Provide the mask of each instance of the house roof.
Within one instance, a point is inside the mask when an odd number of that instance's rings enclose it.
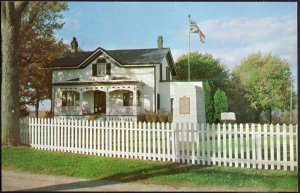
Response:
[[[124,65],[129,65],[148,64],[157,64],[161,63],[162,60],[167,54],[170,50],[169,48],[165,48],[161,49],[153,48],[155,49],[138,49],[118,50],[107,50],[108,54],[119,62]]]
[[[56,59],[46,66],[46,68],[50,68],[54,69],[61,68],[83,68],[102,53],[105,53],[116,61],[118,64],[129,67],[131,66],[153,64],[160,64],[165,56],[166,56],[169,64],[172,70],[172,74],[175,75],[176,73],[173,58],[172,59],[170,48],[166,48],[136,49],[114,50],[106,50],[100,47],[93,51],[86,51],[75,53],[77,54],[69,53],[62,57]]]
[[[56,59],[46,66],[48,68],[55,68],[60,67],[58,68],[71,67],[76,67],[78,66],[94,52],[95,51],[86,51],[84,52],[79,52],[75,54],[69,53],[66,55],[62,57]]]

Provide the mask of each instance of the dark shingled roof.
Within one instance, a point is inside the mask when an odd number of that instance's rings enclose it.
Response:
[[[138,49],[116,50],[106,50],[102,48],[97,48],[101,50],[102,50],[122,65],[127,65],[150,64],[157,64],[161,63],[162,59],[167,55],[170,50],[169,48],[165,48],[159,49],[160,48],[146,49]],[[94,53],[97,49],[95,51],[91,51],[79,52],[75,54],[70,53],[67,55],[56,59],[47,66],[47,68],[72,67],[76,68],[77,67],[86,59]],[[80,67],[85,67],[85,65],[84,65]],[[95,57],[97,56],[99,55],[95,55]]]
[[[137,49],[117,50],[106,50],[107,54],[108,54],[120,63],[124,65],[129,65],[148,64],[157,64],[161,63],[162,60],[170,50],[169,48],[157,49],[159,48],[154,48],[152,49]]]
[[[94,52],[95,51],[88,51],[86,52],[79,52],[75,54],[69,53],[66,55],[62,57],[56,59],[50,63],[47,67],[47,68],[68,67],[76,67],[80,64]]]

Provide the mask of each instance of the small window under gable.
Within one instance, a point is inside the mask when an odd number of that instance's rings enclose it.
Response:
[[[95,76],[100,76],[111,75],[111,64],[107,62],[108,61],[104,58],[99,58],[96,62],[96,64],[93,64],[92,69],[92,75]]]

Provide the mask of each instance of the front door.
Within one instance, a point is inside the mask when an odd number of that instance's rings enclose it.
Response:
[[[101,91],[95,91],[94,94],[94,113],[101,114],[99,113],[104,113],[105,115],[106,111],[106,93]]]

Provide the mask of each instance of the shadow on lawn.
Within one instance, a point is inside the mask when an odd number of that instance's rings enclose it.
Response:
[[[258,173],[262,174],[262,171],[259,171],[252,168],[253,172],[242,172],[238,169],[236,170],[234,169],[229,171],[210,169],[208,168],[212,166],[192,165],[188,164],[172,163],[152,167],[146,168],[139,170],[135,170],[131,172],[118,173],[110,176],[93,180],[82,181],[64,184],[61,184],[38,188],[22,190],[20,191],[51,191],[70,190],[78,188],[85,188],[117,184],[129,182],[134,182],[140,180],[144,180],[161,176],[164,176],[189,173],[187,174],[202,175],[204,179],[207,177],[215,179],[214,180],[211,185],[221,186],[228,185],[233,185],[235,181],[240,180],[245,183],[250,180],[254,180],[261,185],[263,184],[268,187],[272,187],[274,182],[270,180],[263,179],[267,176],[257,176]],[[272,175],[272,179],[278,178],[277,180],[281,179],[284,176],[280,175]],[[205,180],[208,184],[210,183]]]
[[[167,175],[171,175],[189,171],[189,169],[193,168],[197,168],[199,169],[207,166],[184,165],[182,164],[175,163],[172,163],[168,164],[147,168],[140,170],[135,170],[132,172],[116,173],[118,174],[112,175],[107,177],[94,180],[81,181],[75,182],[48,186],[36,188],[20,190],[18,191],[55,191],[70,190],[80,188],[89,188],[107,185],[110,185],[123,183],[130,182],[134,182],[138,180],[143,180],[156,176]]]

